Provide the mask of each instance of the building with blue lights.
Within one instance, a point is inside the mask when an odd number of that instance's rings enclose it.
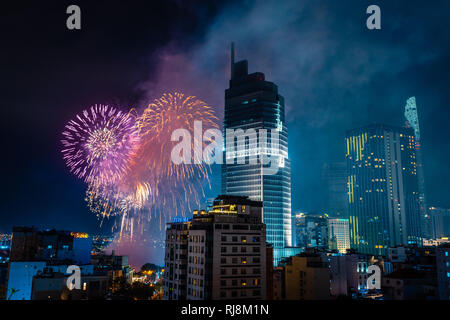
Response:
[[[290,162],[288,155],[288,130],[285,119],[284,98],[278,92],[278,87],[273,83],[265,80],[264,74],[259,72],[249,74],[247,59],[234,63],[234,45],[232,49],[231,74],[230,86],[225,92],[225,111],[223,128],[224,132],[225,158],[222,168],[222,194],[245,196],[249,196],[251,200],[263,201],[263,218],[267,228],[267,241],[273,245],[274,264],[276,264],[282,257],[294,254],[292,246],[291,218],[291,195]],[[245,134],[245,146],[249,148],[243,153],[233,153],[229,146],[234,146],[233,150],[238,148],[238,141],[227,139],[228,130],[243,130]],[[261,160],[267,152],[272,153],[272,161],[276,162],[278,169],[275,173],[266,173],[269,165]],[[263,146],[260,134],[261,130],[267,130],[267,145]],[[278,137],[278,148],[276,148],[272,139],[277,133]],[[251,158],[255,154],[258,158],[258,163],[252,163]],[[251,132],[257,133],[252,136]]]

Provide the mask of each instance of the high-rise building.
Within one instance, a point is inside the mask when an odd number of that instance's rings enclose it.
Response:
[[[349,225],[349,219],[328,219],[328,241],[330,249],[337,250],[341,253],[346,253],[347,250],[350,249]]]
[[[278,87],[273,83],[265,80],[264,74],[259,72],[248,74],[248,61],[234,62],[234,46],[232,46],[231,77],[229,87],[225,92],[224,137],[225,153],[225,160],[222,166],[222,194],[250,196],[250,199],[263,202],[263,218],[266,225],[267,241],[273,245],[274,263],[276,264],[282,257],[290,254],[291,249],[285,249],[292,246],[291,221],[291,196],[290,163],[288,156],[288,131],[285,120],[284,99],[278,92]],[[245,144],[251,150],[241,153],[234,153],[228,146],[233,145],[234,149],[239,147],[238,141],[227,139],[227,133],[231,131],[243,130]],[[278,156],[272,158],[278,168],[276,172],[267,173],[268,164],[263,163],[262,158],[269,153]],[[271,140],[266,144],[261,139],[261,133],[267,129],[267,139]],[[250,158],[256,155],[259,159],[258,163],[251,163]],[[278,138],[275,146],[273,139],[277,134]]]
[[[406,102],[405,110],[404,114],[406,119],[406,125],[414,129],[415,144],[416,152],[416,160],[418,183],[419,195],[418,200],[422,226],[421,225],[422,233],[422,237],[430,239],[432,236],[432,229],[431,220],[427,212],[426,196],[425,189],[425,181],[422,158],[420,129],[416,101],[415,97],[410,97]]]
[[[195,210],[192,220],[172,223],[168,225],[164,279],[164,296],[165,300],[172,299],[205,300],[244,299],[266,299],[266,254],[267,250],[265,232],[265,226],[262,221],[262,203],[243,197],[225,195],[217,197],[210,212]]]
[[[378,124],[374,124],[361,128],[351,130],[346,133],[346,151],[348,178],[348,192],[350,231],[351,246],[362,253],[378,255],[385,255],[387,248],[402,244],[416,244],[421,245],[421,223],[418,202],[419,192],[418,185],[414,131],[410,128],[399,128]]]
[[[428,215],[431,220],[432,231],[431,235],[432,239],[440,239],[444,237],[450,237],[450,209],[441,208],[433,207],[429,207],[428,210]]]
[[[333,218],[348,218],[347,207],[348,203],[347,198],[347,166],[346,162],[332,162],[324,164],[322,171],[322,179],[324,194],[324,208],[323,208],[328,215]]]
[[[187,284],[187,268],[188,240],[189,230],[192,224],[189,220],[177,219],[168,224],[166,231],[165,265],[164,274],[164,296],[165,300],[186,300]]]

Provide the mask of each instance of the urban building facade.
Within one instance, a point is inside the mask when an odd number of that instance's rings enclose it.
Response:
[[[224,162],[222,166],[222,194],[249,196],[249,199],[263,202],[263,217],[267,230],[267,241],[273,245],[274,265],[284,256],[289,256],[293,249],[289,249],[292,245],[291,220],[291,196],[290,163],[288,156],[288,131],[285,119],[284,99],[278,92],[278,88],[274,83],[266,81],[263,73],[258,72],[249,74],[247,60],[234,63],[234,46],[232,52],[230,87],[225,91],[224,140],[225,149]],[[227,140],[227,134],[230,130],[243,133],[243,145],[247,148],[245,152],[233,152],[238,149],[239,141],[233,137]],[[268,167],[277,167],[276,172],[267,173]],[[264,163],[263,158],[270,156],[271,164]],[[252,157],[258,157],[257,162],[251,162]],[[265,140],[261,137],[266,129]]]
[[[347,209],[348,205],[347,196],[347,165],[345,161],[341,162],[335,162],[325,163],[322,169],[322,181],[324,193],[324,205],[323,210],[332,218],[348,218],[348,214]]]
[[[422,157],[421,137],[418,113],[415,97],[410,97],[406,102],[404,115],[405,115],[407,127],[411,127],[414,131],[415,144],[416,156],[416,160],[418,187],[418,203],[421,221],[421,228],[422,234],[420,235],[424,238],[430,238],[432,235],[432,229],[431,220],[427,212],[426,196],[425,189],[425,180]]]
[[[266,254],[269,250],[266,245],[265,226],[262,220],[262,203],[245,197],[223,195],[216,199],[210,211],[194,211],[193,220],[173,223],[168,226],[167,237],[176,241],[168,241],[166,246],[164,284],[165,291],[164,296],[165,300],[185,297],[189,300],[257,299],[266,299],[267,295],[266,268],[267,263]],[[183,245],[183,252],[175,251]],[[180,261],[176,263],[177,254]],[[187,276],[180,278],[177,274]]]
[[[328,248],[328,217],[322,214],[300,213],[295,215],[294,222],[294,233],[295,245],[302,248]]]
[[[437,274],[438,294],[440,300],[450,300],[450,244],[445,244],[436,248],[436,260]]]
[[[283,287],[282,299],[289,300],[327,300],[331,299],[330,286],[330,269],[327,264],[319,254],[313,253],[301,253],[301,254],[287,258],[280,263],[282,267],[282,289]]]
[[[347,250],[350,249],[349,223],[349,219],[342,219],[339,218],[335,219],[328,219],[328,235],[329,249],[336,250],[341,253],[346,253]]]
[[[178,220],[168,224],[166,231],[165,265],[164,274],[164,292],[166,300],[186,300],[187,282],[187,274],[188,238],[191,222],[186,220]]]
[[[361,253],[379,255],[386,254],[387,248],[402,244],[422,244],[421,222],[419,206],[419,197],[414,130],[410,128],[400,128],[377,124],[373,124],[362,128],[351,130],[346,133],[346,150],[348,181],[348,196],[351,246]]]
[[[432,235],[432,239],[440,239],[446,237],[450,237],[450,209],[441,208],[433,207],[429,207],[428,210],[428,215],[431,220]]]

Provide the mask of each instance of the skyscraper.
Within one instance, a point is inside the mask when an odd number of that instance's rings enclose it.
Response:
[[[406,101],[405,112],[406,123],[408,127],[412,127],[414,131],[416,153],[417,175],[418,179],[419,197],[419,206],[421,218],[422,228],[422,236],[426,238],[432,238],[432,232],[431,219],[427,212],[427,208],[425,192],[425,180],[424,176],[423,167],[421,147],[421,141],[419,121],[417,109],[416,101],[415,97],[411,97]]]
[[[418,202],[419,193],[418,185],[414,131],[410,128],[400,128],[377,124],[373,124],[362,128],[351,130],[346,133],[346,151],[348,178],[348,193],[351,246],[361,252],[371,254],[385,254],[387,248],[402,244],[421,244],[421,226]]]
[[[347,198],[347,167],[346,162],[342,162],[332,162],[324,164],[322,171],[322,177],[325,200],[324,203],[324,210],[330,217],[337,218],[348,218],[347,207],[348,203]]]
[[[247,60],[234,63],[234,45],[232,45],[231,74],[230,86],[225,92],[225,105],[224,126],[226,153],[226,160],[222,166],[222,194],[249,196],[251,200],[263,201],[263,217],[267,232],[267,241],[273,245],[275,265],[281,257],[289,255],[289,250],[284,248],[292,246],[291,223],[291,196],[290,163],[288,156],[288,131],[285,120],[284,105],[284,99],[278,92],[278,88],[274,83],[266,81],[263,73],[258,72],[249,74]],[[260,139],[255,143],[256,136],[251,134],[252,130],[258,134],[262,130],[268,130],[268,136],[274,137],[274,133],[278,133],[279,156],[276,158],[278,162],[278,169],[276,173],[266,174],[267,165],[260,161],[255,164],[250,162],[250,154],[256,154],[260,159],[265,151]],[[245,135],[245,144],[249,146],[248,152],[233,154],[228,148],[230,144],[238,147],[238,142],[227,141],[226,130],[243,130]],[[274,148],[273,142],[267,145],[271,153]]]

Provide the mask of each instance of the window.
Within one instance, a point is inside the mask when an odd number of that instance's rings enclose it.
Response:
[[[226,286],[226,280],[221,280],[221,286]]]
[[[221,275],[226,275],[226,269],[221,269]]]
[[[226,258],[222,257],[224,258],[221,258],[221,264],[225,264],[226,262]]]
[[[244,246],[242,247],[241,248],[241,252],[245,253],[246,251],[246,247]]]
[[[241,264],[246,264],[247,263],[247,259],[244,257],[242,258],[241,259]]]
[[[227,241],[227,237],[225,236],[221,236],[221,240],[222,242],[226,242]]]
[[[232,247],[232,252],[235,253],[238,251],[237,247]]]
[[[260,242],[260,237],[252,237],[252,242],[257,243],[255,242]]]
[[[232,274],[235,275],[237,274],[237,269],[232,269]]]
[[[242,243],[246,243],[247,241],[246,237],[245,236],[241,236],[241,241]]]
[[[232,239],[233,242],[237,242],[238,240],[237,236],[233,236]]]
[[[235,279],[233,280],[232,281],[232,286],[237,286],[237,280]]]
[[[258,253],[260,252],[260,247],[253,247],[253,252]]]
[[[226,296],[226,292],[225,291],[221,291],[220,293],[220,297],[223,298],[227,297]]]
[[[253,271],[254,274],[260,274],[260,269],[258,268],[254,268]]]
[[[227,248],[225,247],[221,247],[221,251],[222,253],[226,253],[227,252]]]
[[[237,291],[232,291],[231,297],[232,296],[233,297],[237,297]]]

